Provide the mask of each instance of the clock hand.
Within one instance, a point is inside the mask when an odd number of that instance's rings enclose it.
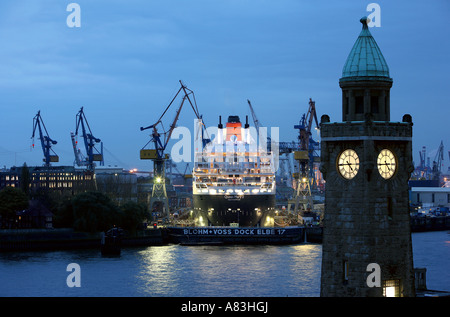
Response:
[[[386,165],[389,171],[390,171],[390,169],[388,165],[389,165],[385,160],[385,165]]]
[[[353,170],[353,168],[352,168],[350,163],[347,161],[347,164],[350,168],[352,172]]]

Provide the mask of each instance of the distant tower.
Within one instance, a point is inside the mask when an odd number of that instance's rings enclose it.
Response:
[[[390,122],[390,91],[393,81],[389,74],[388,66],[376,42],[368,29],[366,16],[360,20],[364,26],[348,57],[339,83],[342,90],[342,122],[331,123],[327,114],[321,117],[321,171],[326,181],[321,286],[321,296],[415,296],[413,261],[410,225],[408,187],[408,180],[413,169],[412,158],[412,122],[410,114],[404,115],[402,122]]]

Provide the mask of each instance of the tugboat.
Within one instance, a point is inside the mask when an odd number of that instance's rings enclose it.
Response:
[[[109,229],[106,233],[102,232],[101,245],[101,254],[104,255],[120,255],[121,253],[121,248],[123,233],[123,229],[115,227]]]

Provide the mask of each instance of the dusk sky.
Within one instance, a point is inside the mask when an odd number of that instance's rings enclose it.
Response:
[[[321,115],[328,114],[332,122],[342,120],[340,79],[345,61],[361,30],[360,18],[371,14],[365,9],[373,1],[253,0],[132,0],[128,1],[104,0],[77,0],[81,10],[81,26],[71,28],[65,23],[69,13],[65,10],[71,0],[6,0],[0,2],[0,167],[43,165],[43,153],[37,136],[33,150],[31,137],[33,118],[39,110],[50,135],[58,144],[53,147],[61,161],[53,165],[73,165],[74,159],[69,132],[75,131],[75,116],[82,106],[95,136],[104,142],[105,165],[152,170],[152,162],[139,160],[139,151],[149,140],[150,129],[143,132],[138,128],[154,124],[180,87],[179,79],[194,92],[199,110],[208,126],[217,126],[218,116],[239,115],[243,121],[248,114],[252,125],[247,99],[251,102],[263,126],[280,128],[280,141],[295,141],[299,132],[293,128],[308,109],[309,97],[315,101],[319,120]],[[450,80],[450,0],[407,0],[375,1],[381,7],[381,26],[369,28],[389,66],[394,83],[391,92],[391,121],[401,121],[404,114],[411,114],[413,121],[413,152],[415,164],[419,161],[418,152],[425,146],[432,161],[440,142],[444,142],[445,172],[449,164]],[[187,103],[183,108],[179,125],[188,127],[193,132],[194,113]],[[166,127],[171,123],[180,98],[163,119]]]

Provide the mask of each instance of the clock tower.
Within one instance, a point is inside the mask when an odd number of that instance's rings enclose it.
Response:
[[[408,180],[413,169],[412,156],[412,120],[409,114],[404,115],[401,121],[390,121],[390,91],[393,81],[389,74],[389,68],[367,25],[367,17],[360,19],[362,26],[362,30],[347,59],[339,83],[342,90],[342,122],[330,122],[328,114],[321,117],[321,171],[326,182],[321,283],[321,296],[331,296],[335,297],[348,296],[364,297],[371,296],[415,296],[412,248],[410,226]]]

